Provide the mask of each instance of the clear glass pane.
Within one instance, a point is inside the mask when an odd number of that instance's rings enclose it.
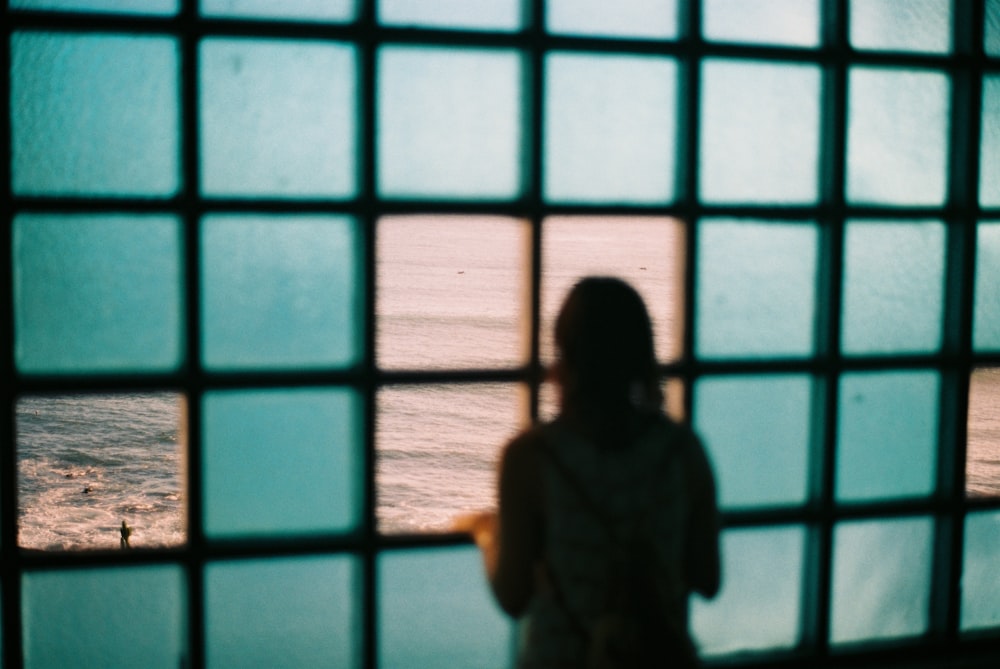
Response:
[[[75,570],[25,572],[22,578],[24,665],[27,669],[46,669],[54,667],[142,667],[150,669],[176,669],[187,664],[187,631],[184,577],[180,569],[171,565]]]
[[[360,667],[360,627],[358,568],[355,558],[344,556],[211,563],[205,570],[206,666],[212,669],[269,669],[279,667]]]
[[[384,533],[405,533],[450,530],[456,515],[495,507],[497,463],[501,448],[523,425],[522,397],[519,386],[500,384],[456,384],[445,386],[416,385],[384,388],[377,394],[376,435],[377,464],[376,475],[379,530]],[[440,666],[454,666],[440,661]]]
[[[695,425],[708,446],[718,482],[720,503],[723,508],[732,508],[804,503],[808,493],[808,471],[811,436],[812,382],[810,377],[798,375],[703,377],[695,385],[694,405]]]
[[[202,165],[201,190],[210,195],[353,197],[357,189],[356,55],[354,47],[349,45],[225,39],[210,39],[200,43],[199,115]]]
[[[1000,497],[1000,367],[974,369],[970,377],[967,435],[966,492],[970,497]]]
[[[206,365],[216,369],[307,367],[341,367],[353,365],[361,358],[364,299],[359,235],[353,219],[341,216],[298,216],[216,215],[205,217],[201,226],[203,298],[203,358]]]
[[[1000,350],[1000,223],[980,223],[977,228],[977,247],[973,339],[974,348],[978,351],[987,350]]]
[[[13,9],[43,10],[64,11],[80,11],[101,13],[124,14],[171,15],[177,14],[179,7],[179,0],[9,0],[9,6]]]
[[[411,26],[512,31],[522,28],[524,9],[522,0],[437,0],[431,3],[424,0],[378,0],[378,21],[385,25]]]
[[[546,199],[554,201],[666,203],[675,197],[675,165],[677,64],[672,58],[552,53],[545,60],[544,175],[543,189]]]
[[[722,534],[723,578],[722,589],[715,599],[707,601],[697,597],[692,598],[691,628],[703,656],[715,656],[747,651],[795,647],[800,638],[805,533],[802,527],[775,527],[762,530],[728,530]]]
[[[887,521],[870,521],[843,523],[835,527],[834,538],[831,640],[836,644],[866,640],[916,636],[926,632],[928,625],[933,527],[931,519],[916,518]]]
[[[258,391],[212,392],[205,395],[203,406],[203,469],[205,534],[215,537],[292,535],[355,530],[360,520],[363,494],[362,451],[363,416],[361,399],[352,391],[344,389],[299,389]]]
[[[815,224],[764,222],[746,220],[708,219],[699,223],[698,252],[696,354],[703,357],[762,356],[796,356],[812,354],[815,346],[816,282],[818,234]]]
[[[384,368],[462,368],[515,367],[525,362],[527,349],[522,322],[527,317],[526,276],[528,230],[522,221],[498,217],[400,216],[380,218],[377,239],[377,332],[378,364]]]
[[[12,189],[21,195],[172,196],[181,186],[179,166],[178,51],[175,39],[163,37],[54,33],[15,33],[11,38],[11,111]]]
[[[986,0],[985,14],[984,41],[985,50],[988,55],[995,56],[1000,55],[1000,0]]]
[[[511,625],[494,602],[484,578],[481,555],[472,547],[382,552],[378,557],[379,600],[377,604],[379,637],[379,665],[385,669],[411,669],[415,667],[462,667],[470,669],[492,669],[509,665],[513,646]]]
[[[961,586],[962,599],[961,604],[961,630],[966,631],[1000,626],[1000,581],[997,577],[997,557],[1000,553],[1000,512],[994,511],[968,514],[965,524],[965,538],[963,556],[963,570]]]
[[[881,223],[872,221],[850,221],[846,227],[844,282],[843,290],[842,349],[847,354],[896,353],[934,353],[940,349],[942,342],[942,322],[944,298],[945,225],[935,221]]]
[[[709,40],[811,47],[819,46],[820,40],[819,0],[702,0],[702,28],[704,37]]]
[[[359,0],[283,0],[279,3],[272,0],[200,0],[201,15],[231,18],[236,17],[286,19],[313,19],[334,22],[349,22],[355,20]]]
[[[938,438],[939,378],[936,372],[911,372],[865,373],[845,374],[840,380],[839,399],[836,492],[839,501],[845,502],[928,495],[933,492],[935,482]]]
[[[618,0],[612,3],[601,0],[547,0],[546,5],[546,28],[549,32],[558,33],[618,37],[657,38],[675,38],[678,33],[678,13],[677,0]]]
[[[166,372],[175,370],[183,360],[183,273],[181,253],[181,226],[173,216],[130,214],[60,215],[26,214],[15,217],[13,224],[13,268],[16,365],[24,373],[89,373]]]
[[[522,59],[516,51],[506,50],[400,47],[382,47],[378,53],[377,128],[378,192],[385,196],[425,198],[450,197],[463,199],[486,198],[512,199],[520,195],[522,188]]]
[[[952,49],[952,21],[951,0],[851,0],[849,11],[850,21],[850,42],[854,48],[889,51],[913,51],[939,53],[949,53]]]
[[[855,203],[902,205],[942,205],[945,197],[950,82],[943,73],[862,67],[853,67],[849,75],[849,99],[847,175],[847,198]]]
[[[820,68],[810,65],[776,65],[743,61],[729,61],[710,59],[702,65],[703,80],[699,183],[699,192],[702,199],[713,201],[782,202],[815,203],[818,193],[819,104]]]
[[[543,359],[550,363],[555,358],[553,332],[555,320],[567,294],[580,279],[592,275],[617,276],[629,282],[642,296],[652,320],[655,346],[659,360],[670,361],[679,359],[682,353],[684,316],[685,226],[680,220],[671,218],[617,217],[559,217],[545,218],[542,231],[541,350]]]
[[[979,201],[982,206],[1000,206],[1000,76],[984,76],[982,84],[982,104],[980,161]]]

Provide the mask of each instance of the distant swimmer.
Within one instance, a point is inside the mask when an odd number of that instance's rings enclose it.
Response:
[[[120,532],[121,535],[120,544],[121,549],[129,549],[130,545],[129,540],[133,530],[132,528],[128,526],[125,520],[123,520],[121,525]]]
[[[92,492],[93,491],[93,487],[88,485],[83,489],[83,493],[86,494],[88,494]]]

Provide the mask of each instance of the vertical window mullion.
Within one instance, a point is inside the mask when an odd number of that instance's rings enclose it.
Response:
[[[528,65],[525,70],[528,99],[528,112],[525,116],[525,136],[522,142],[523,149],[527,154],[528,167],[526,196],[530,206],[530,241],[528,277],[529,287],[529,363],[530,375],[528,404],[529,418],[533,422],[539,418],[540,387],[543,380],[543,370],[541,360],[541,342],[544,335],[541,331],[541,298],[543,222],[545,217],[545,205],[542,195],[542,186],[545,166],[544,147],[544,116],[547,102],[544,98],[545,90],[547,43],[545,36],[545,0],[529,0],[530,12],[528,29],[532,37]]]

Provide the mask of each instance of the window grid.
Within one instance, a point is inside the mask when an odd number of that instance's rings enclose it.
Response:
[[[1000,214],[978,206],[979,117],[982,74],[1000,72],[1000,64],[982,57],[982,4],[954,2],[954,55],[855,53],[848,47],[846,1],[823,2],[825,39],[821,49],[714,44],[702,41],[700,3],[681,4],[681,37],[675,43],[544,35],[544,3],[532,3],[531,28],[512,34],[383,28],[376,25],[372,3],[363,4],[356,23],[342,26],[197,18],[196,2],[189,0],[175,19],[165,19],[7,10],[7,43],[0,56],[4,109],[10,111],[10,35],[18,30],[149,32],[177,36],[180,46],[181,153],[184,193],[169,200],[24,196],[13,195],[9,162],[0,167],[6,211],[3,240],[2,308],[8,316],[0,341],[5,350],[2,430],[7,446],[0,457],[0,540],[2,547],[4,666],[22,666],[20,575],[44,567],[148,563],[183,564],[188,581],[188,623],[191,667],[205,666],[204,567],[223,557],[296,555],[348,551],[362,559],[362,665],[377,666],[376,557],[385,547],[442,545],[462,541],[454,537],[379,537],[375,531],[374,423],[376,390],[387,385],[497,381],[529,383],[532,415],[537,415],[541,365],[539,359],[542,219],[553,214],[668,214],[688,221],[683,361],[664,366],[663,373],[681,377],[689,389],[699,377],[801,371],[817,380],[814,457],[820,464],[810,503],[801,508],[725,513],[726,527],[762,527],[792,523],[809,527],[802,647],[792,654],[813,658],[829,656],[833,528],[844,519],[926,516],[936,519],[929,638],[908,644],[915,654],[931,647],[953,647],[959,643],[959,610],[964,518],[969,509],[1000,509],[999,500],[967,500],[964,496],[964,457],[969,375],[973,367],[1000,364],[999,355],[972,352],[971,342],[976,222]],[[21,394],[57,390],[177,389],[188,397],[188,462],[200,462],[201,397],[207,389],[345,384],[361,391],[365,405],[365,493],[362,532],[356,536],[297,541],[207,542],[202,529],[201,473],[196,466],[188,469],[188,544],[180,549],[129,554],[23,554],[16,550],[16,462],[13,405]],[[180,212],[184,224],[187,371],[165,376],[41,378],[18,375],[14,364],[11,240],[14,213],[86,211]],[[351,213],[360,220],[365,250],[364,290],[367,298],[363,364],[359,369],[342,372],[207,374],[200,369],[200,290],[198,221],[205,212],[249,211]],[[277,36],[313,40],[342,40],[359,44],[360,166],[358,197],[346,202],[198,197],[198,40],[208,35]],[[496,371],[382,372],[374,365],[375,293],[374,253],[378,218],[387,213],[502,213],[526,218],[531,224],[531,354],[526,368]],[[514,202],[386,201],[375,195],[376,150],[372,125],[375,107],[375,54],[379,45],[411,42],[453,46],[492,45],[516,48],[528,53],[527,184],[524,197]],[[680,63],[677,202],[667,206],[591,206],[546,204],[541,197],[544,55],[553,49],[587,52],[643,53],[676,56]],[[823,65],[821,97],[820,201],[814,206],[707,205],[697,200],[700,63],[706,55]],[[821,232],[816,354],[806,359],[705,361],[694,358],[697,221],[706,216],[748,216],[780,220],[815,219]],[[946,71],[952,81],[947,202],[942,207],[884,207],[848,204],[845,198],[848,69],[857,63]],[[938,217],[947,224],[944,344],[939,354],[845,358],[839,354],[845,223],[848,218],[904,219]],[[872,502],[846,507],[836,502],[834,488],[838,380],[847,370],[934,369],[942,374],[937,495],[917,501]],[[0,131],[0,147],[10,156],[10,123]],[[692,392],[684,393],[687,415],[692,415]]]

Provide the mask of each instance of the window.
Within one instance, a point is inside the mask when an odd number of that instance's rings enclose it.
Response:
[[[620,274],[640,288],[652,309],[669,408],[703,433],[716,469],[724,515],[725,585],[717,601],[692,603],[693,630],[707,659],[748,666],[878,659],[888,664],[933,652],[973,654],[1000,636],[1000,594],[994,568],[1000,552],[1000,378],[1000,3],[996,0],[506,0],[481,2],[188,0],[11,0],[4,11],[2,165],[3,412],[0,416],[0,592],[4,667],[99,666],[500,666],[511,657],[514,629],[490,600],[474,548],[446,529],[454,513],[491,504],[493,467],[502,442],[530,419],[552,414],[548,330],[561,296],[576,277],[595,272]],[[106,445],[81,445],[78,469],[32,464],[31,476],[68,479],[94,507],[103,550],[34,550],[24,524],[63,531],[66,518],[40,520],[25,481],[33,415],[55,400],[165,402],[173,413],[150,439],[165,449],[141,456],[170,469],[170,484],[138,478],[147,502],[184,506],[168,540],[153,543],[133,501],[106,503],[80,479]],[[114,420],[141,420],[131,403]],[[119,550],[119,533],[139,550]]]

